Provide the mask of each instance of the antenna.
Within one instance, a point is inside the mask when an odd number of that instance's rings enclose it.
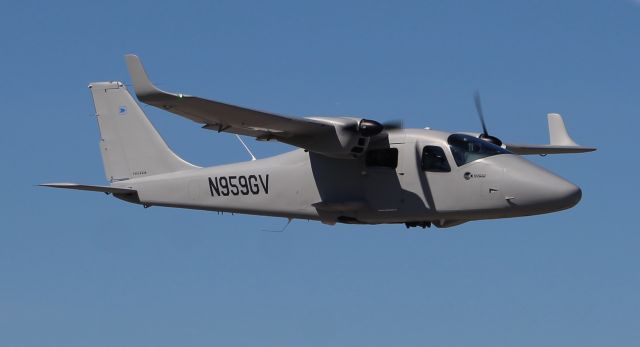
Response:
[[[265,229],[261,229],[261,231],[272,232],[284,232],[291,222],[292,220],[292,218],[287,218],[287,222],[283,228],[279,230],[273,230]]]
[[[252,159],[250,160],[255,161],[256,159],[256,158],[248,147],[239,135],[236,134],[237,139],[238,139],[247,151],[248,152]]]

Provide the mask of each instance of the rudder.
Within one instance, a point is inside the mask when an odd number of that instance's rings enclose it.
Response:
[[[89,85],[94,102],[100,131],[100,146],[106,178],[111,182],[177,171],[192,169],[197,167],[185,161],[172,152],[147,118],[143,111],[135,101],[121,82],[97,82]]]

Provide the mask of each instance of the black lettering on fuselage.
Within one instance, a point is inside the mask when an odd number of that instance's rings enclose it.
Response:
[[[228,196],[229,194],[229,189],[227,177],[223,176],[224,177],[220,177],[219,182],[220,182],[221,192],[223,196]]]
[[[264,189],[266,195],[267,193],[268,195],[268,182],[269,176],[267,173],[265,180],[263,180],[263,176],[261,175],[259,175],[259,179],[263,189]]]
[[[257,182],[257,177],[254,175],[250,175],[248,178],[249,182],[249,186],[252,194],[254,194],[254,195],[259,193],[259,186]]]
[[[240,193],[243,195],[248,195],[249,191],[249,187],[248,182],[246,176],[239,176],[238,180],[241,188],[240,189]]]
[[[230,190],[231,194],[236,195],[238,195],[239,191],[237,184],[233,182],[237,180],[237,176],[229,176],[229,180]]]
[[[211,192],[211,196],[214,196],[214,190],[219,197],[220,194],[218,182],[218,178],[216,176],[215,181],[210,177],[208,178],[210,191]]]
[[[209,187],[210,193],[212,197],[219,196],[230,196],[267,194],[269,193],[269,174],[259,175],[240,175],[212,177],[208,177]]]

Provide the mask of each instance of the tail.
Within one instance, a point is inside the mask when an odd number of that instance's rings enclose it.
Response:
[[[153,175],[197,168],[176,155],[166,144],[121,82],[97,82],[89,85],[95,105],[100,132],[100,146],[106,177],[111,182]]]

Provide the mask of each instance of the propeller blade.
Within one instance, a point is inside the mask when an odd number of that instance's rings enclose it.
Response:
[[[482,125],[483,133],[485,136],[489,136],[488,131],[486,126],[482,107],[480,95],[478,91],[477,90],[474,94],[474,96],[475,106]]]
[[[494,144],[498,146],[502,146],[502,141],[498,138],[489,134],[486,125],[483,112],[479,91],[476,90],[474,94],[474,100],[476,109],[482,125],[483,133],[479,137],[479,138]]]
[[[394,120],[392,120],[382,123],[384,130],[391,130],[402,129],[404,128],[402,120],[398,119]]]
[[[348,131],[357,132],[358,130],[358,123],[356,122],[352,123],[351,123],[343,127],[344,129]]]

